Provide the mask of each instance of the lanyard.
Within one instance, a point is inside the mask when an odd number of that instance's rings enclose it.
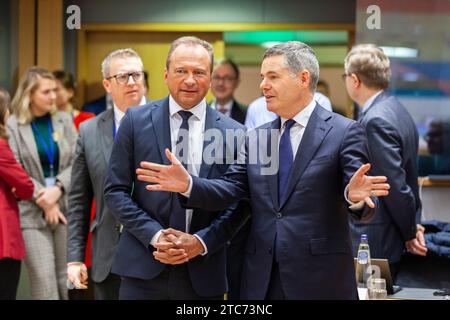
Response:
[[[41,133],[34,122],[31,123],[33,129],[36,133],[44,149],[50,164],[50,176],[53,177],[54,175],[54,144],[52,138],[52,125],[50,117],[48,119],[48,125],[47,125],[49,137],[50,137],[50,142],[48,147],[47,144]]]

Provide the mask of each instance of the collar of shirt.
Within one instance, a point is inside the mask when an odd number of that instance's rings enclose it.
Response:
[[[206,101],[204,98],[199,104],[188,110],[189,111],[193,113],[193,115],[197,120],[204,121],[206,114]],[[172,96],[169,96],[169,107],[170,117],[173,118],[179,111],[184,110],[173,98]],[[181,116],[177,115],[179,116],[181,120]]]
[[[222,105],[218,104],[216,99],[215,98],[211,104],[211,106],[217,111],[221,110],[219,109],[223,109],[225,110],[224,114],[229,115],[231,112],[234,102],[234,100],[232,99],[224,105]]]
[[[315,98],[311,100],[311,101],[306,107],[293,117],[293,119],[295,122],[294,126],[300,125],[304,128],[306,127],[310,117],[315,108],[316,104]],[[281,128],[283,132],[284,128],[284,126],[285,122],[289,119],[282,118],[281,116]]]
[[[121,121],[125,114],[123,111],[121,111],[114,103],[114,118],[116,130],[118,130]]]
[[[367,109],[371,106],[374,101],[383,91],[384,90],[380,90],[369,98],[365,103],[362,109],[362,111],[363,113],[367,111]]]
[[[114,102],[113,109],[114,107],[114,117],[115,125],[117,129],[116,130],[119,128],[121,121],[125,115],[125,112],[121,111]],[[143,105],[146,104],[146,99],[144,95],[141,100],[139,104],[139,105]]]

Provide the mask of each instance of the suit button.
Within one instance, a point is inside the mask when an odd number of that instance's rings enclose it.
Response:
[[[271,247],[268,249],[269,254],[272,254],[273,250]]]
[[[282,216],[281,212],[277,212],[276,215],[277,219],[281,219],[282,217]]]

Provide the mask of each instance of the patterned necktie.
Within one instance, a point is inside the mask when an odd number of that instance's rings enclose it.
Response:
[[[183,111],[183,110],[178,112],[182,119],[182,123],[179,129],[176,145],[176,149],[182,163],[184,167],[188,170],[189,147],[189,125],[188,120],[193,114],[189,111]]]
[[[178,113],[182,118],[182,123],[178,135],[176,145],[176,151],[180,158],[180,160],[183,165],[188,171],[189,145],[189,125],[188,120],[193,114],[189,111],[179,111]],[[174,229],[186,232],[186,210],[182,208],[178,205],[173,205],[170,217],[169,226]],[[178,201],[176,198],[174,201]]]
[[[295,123],[294,119],[290,119],[285,122],[285,129],[281,137],[279,147],[279,163],[278,186],[278,190],[279,202],[281,203],[283,197],[286,190],[287,184],[289,177],[290,171],[293,164],[293,151],[291,143],[290,134],[290,130]]]

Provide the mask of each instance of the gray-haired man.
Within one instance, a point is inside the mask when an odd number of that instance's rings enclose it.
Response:
[[[104,181],[114,140],[122,118],[129,107],[146,104],[144,80],[143,64],[138,54],[133,49],[121,49],[112,52],[105,58],[102,64],[103,84],[105,89],[111,96],[114,103],[114,108],[103,112],[96,117],[81,124],[72,173],[72,187],[69,195],[68,230],[68,278],[76,288],[87,288],[87,270],[85,264],[85,252],[89,231],[92,231],[92,270],[91,275],[94,285],[96,300],[106,300],[118,299],[120,280],[118,276],[110,273],[113,258],[115,254],[120,232],[119,224],[104,203],[103,192]],[[95,196],[95,217],[90,227],[91,203]]]

